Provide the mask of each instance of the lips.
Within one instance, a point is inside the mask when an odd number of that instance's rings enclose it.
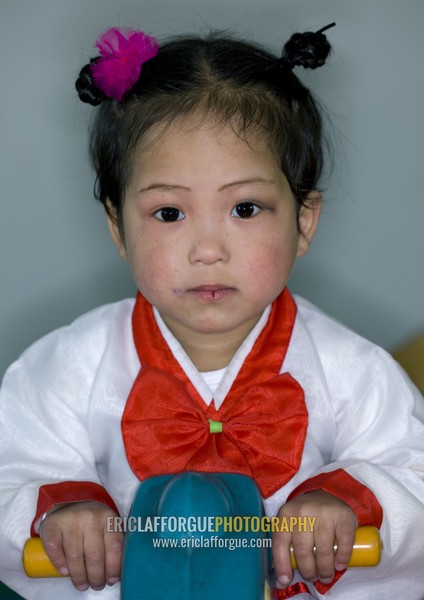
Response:
[[[189,293],[201,299],[210,301],[212,300],[216,301],[224,298],[230,295],[235,292],[235,288],[230,287],[224,284],[204,284],[188,290]]]
[[[233,289],[226,285],[222,284],[204,284],[191,289],[188,291],[215,291],[229,289]]]

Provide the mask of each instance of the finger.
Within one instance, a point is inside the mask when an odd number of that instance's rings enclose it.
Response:
[[[105,550],[102,531],[95,532],[90,531],[90,533],[84,537],[84,553],[85,565],[89,586],[96,591],[102,590],[104,587],[106,582],[105,569]]]
[[[50,560],[59,573],[65,576],[69,574],[66,558],[63,547],[63,540],[61,531],[56,524],[46,520],[41,525],[39,534],[46,552]]]
[[[292,541],[292,535],[288,533],[276,532],[278,533],[273,533],[272,540],[272,544],[273,560],[276,579],[276,587],[280,589],[284,588],[288,586],[293,577],[293,571],[291,567],[290,554],[290,545]]]
[[[335,572],[335,559],[334,546],[335,542],[334,531],[332,528],[328,529],[317,530],[315,534],[316,555],[317,575],[321,582],[325,584],[329,583],[333,580]]]
[[[123,534],[118,532],[104,532],[105,559],[106,579],[109,586],[120,580],[121,574],[122,546],[123,548]]]
[[[310,532],[294,532],[292,542],[297,565],[299,571],[303,578],[309,581],[313,581],[317,579],[317,568],[314,544],[314,533]]]
[[[337,549],[335,555],[335,568],[340,571],[346,568],[351,556],[355,537],[355,524],[348,522],[342,522],[336,526],[336,537]]]
[[[83,542],[82,535],[78,533],[73,535],[67,535],[64,539],[64,550],[67,562],[70,577],[74,586],[80,591],[86,591],[89,586],[88,579],[85,566]]]

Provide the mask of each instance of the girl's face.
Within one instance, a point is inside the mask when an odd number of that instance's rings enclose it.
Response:
[[[186,122],[170,127],[158,135],[150,133],[135,157],[132,177],[126,193],[123,209],[124,241],[120,238],[117,226],[109,221],[112,235],[121,255],[129,261],[138,288],[145,298],[158,309],[166,324],[186,349],[192,342],[206,336],[216,344],[233,340],[237,346],[254,326],[265,307],[277,297],[285,286],[296,257],[306,253],[318,220],[320,205],[320,194],[311,199],[311,208],[302,208],[298,221],[303,235],[298,232],[295,201],[288,184],[265,140],[250,138],[248,143],[236,135],[230,126],[207,123],[200,127]]]

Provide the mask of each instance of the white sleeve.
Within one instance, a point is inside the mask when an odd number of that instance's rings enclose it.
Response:
[[[424,589],[424,425],[415,415],[422,414],[423,398],[396,363],[382,349],[374,348],[375,356],[369,356],[370,362],[352,391],[350,402],[339,401],[335,406],[337,430],[333,451],[332,462],[319,471],[324,472],[341,468],[373,492],[383,509],[383,520],[380,532],[384,547],[381,562],[371,573],[364,569],[350,569],[326,597],[348,600],[360,597],[369,600],[379,597],[387,599],[422,600]]]
[[[331,473],[347,473],[346,482],[340,477],[337,491],[355,503],[364,516],[377,515],[382,519],[380,531],[383,547],[380,564],[375,568],[350,568],[321,598],[336,600],[374,600],[379,597],[388,600],[424,600],[424,439],[424,399],[400,367],[387,352],[354,333],[303,299],[297,299],[299,311],[287,357],[288,368],[303,386],[307,395],[310,418],[309,435],[309,463],[305,455],[305,467],[302,480],[296,482],[297,489],[316,476],[333,483]]]
[[[24,575],[21,560],[23,546],[30,533],[30,526],[35,514],[40,486],[66,481],[90,481],[98,485],[99,481],[88,432],[88,410],[91,386],[99,354],[99,340],[88,339],[75,344],[75,331],[71,328],[63,328],[43,338],[24,353],[20,359],[9,368],[3,380],[0,396],[0,579],[26,598],[48,599],[59,598],[82,598],[73,588],[68,578],[60,580],[30,580]]]

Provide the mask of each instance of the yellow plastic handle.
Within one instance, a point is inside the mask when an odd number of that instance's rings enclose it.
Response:
[[[61,577],[61,575],[52,564],[39,537],[35,537],[27,540],[25,543],[22,556],[23,567],[25,572],[28,577],[36,578],[47,577]]]
[[[350,567],[372,567],[377,565],[380,561],[381,550],[382,546],[378,529],[372,526],[364,526],[356,528],[354,544],[350,560],[347,566]],[[290,547],[291,557],[291,564],[293,569],[297,568],[294,552],[292,547]],[[337,545],[334,546],[334,552],[337,548]]]
[[[351,557],[347,567],[370,567],[375,566],[380,562],[381,547],[381,543],[378,529],[371,526],[364,526],[356,529],[355,540]],[[53,577],[59,577],[61,576],[55,568],[48,557],[43,547],[41,539],[37,537],[28,539],[25,544],[22,557],[24,570],[27,576],[32,578]],[[296,562],[293,550],[291,547],[291,562],[293,569],[297,568]]]

